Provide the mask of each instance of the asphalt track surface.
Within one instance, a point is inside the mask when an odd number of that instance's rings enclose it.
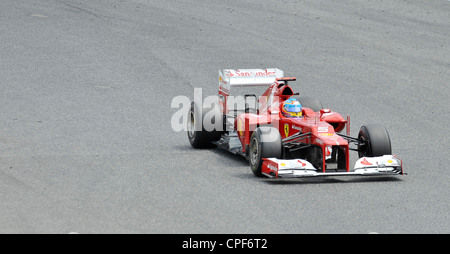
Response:
[[[450,71],[450,0],[424,1],[327,1],[323,0],[247,1],[190,1],[1,0],[0,8],[0,233],[363,233],[450,233],[449,89]],[[269,68],[278,67],[299,80],[291,85],[302,94],[321,98],[324,105],[351,118],[351,132],[354,137],[362,124],[383,123],[390,132],[394,154],[403,159],[408,176],[388,177],[339,177],[277,181],[254,177],[245,159],[216,149],[197,150],[190,147],[186,133],[172,130],[171,117],[180,109],[171,107],[172,98],[180,95],[193,98],[194,88],[202,88],[203,96],[218,94],[217,70],[227,68]]]

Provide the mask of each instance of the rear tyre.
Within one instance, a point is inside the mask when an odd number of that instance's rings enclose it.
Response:
[[[201,112],[199,106],[192,101],[188,116],[187,127],[187,133],[189,141],[192,147],[197,148],[210,148],[215,146],[212,142],[217,141],[221,138],[221,129],[223,120],[222,119],[218,106],[216,105],[209,109],[204,107]],[[203,120],[208,119],[205,121]]]
[[[369,125],[362,126],[359,132],[358,137],[358,149],[359,157],[372,157],[381,156],[385,155],[392,154],[391,147],[391,143],[390,138],[388,132],[384,126],[377,124]]]
[[[282,145],[280,133],[277,129],[273,127],[264,126],[262,127],[258,127],[253,133],[251,137],[249,149],[249,161],[253,174],[258,177],[262,176],[262,170],[263,158],[282,158]]]

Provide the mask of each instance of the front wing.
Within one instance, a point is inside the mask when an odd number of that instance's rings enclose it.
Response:
[[[271,178],[287,178],[306,177],[329,176],[347,176],[351,175],[356,176],[368,176],[391,175],[402,175],[404,174],[401,160],[392,155],[383,155],[385,156],[373,157],[361,157],[355,164],[354,171],[342,172],[327,172],[317,171],[315,167],[308,161],[300,159],[287,159],[265,158],[263,159],[262,174]]]

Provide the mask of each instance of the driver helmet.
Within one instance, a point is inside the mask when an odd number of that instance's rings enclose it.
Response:
[[[302,107],[300,103],[297,99],[293,98],[292,98],[283,102],[282,108],[282,112],[284,116],[289,117],[294,117],[298,118],[302,116]]]

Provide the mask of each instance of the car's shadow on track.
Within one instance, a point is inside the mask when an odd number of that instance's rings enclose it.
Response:
[[[397,182],[403,180],[394,176],[390,177],[382,176],[344,176],[340,178],[334,177],[325,177],[303,178],[276,179],[264,179],[265,183],[273,185],[288,185],[309,184],[326,184],[349,183],[361,183],[368,182],[366,183],[375,182]]]
[[[249,161],[248,163],[247,159],[240,155],[231,153],[231,152],[218,148],[213,148],[215,149],[210,149],[210,151],[221,156],[221,158],[228,160],[233,161],[233,162],[243,166],[248,166],[250,171]]]

